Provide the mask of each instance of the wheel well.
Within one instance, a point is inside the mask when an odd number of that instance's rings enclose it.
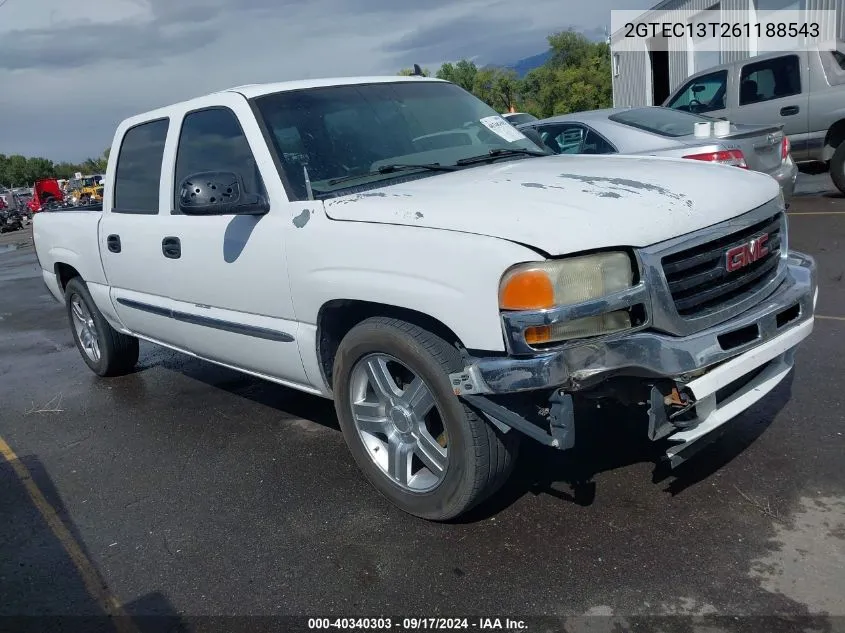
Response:
[[[842,119],[833,124],[827,133],[825,140],[825,146],[829,146],[835,149],[837,147],[845,140],[845,119]]]
[[[399,319],[414,324],[439,336],[449,343],[463,349],[460,339],[451,329],[436,319],[420,312],[386,304],[355,300],[333,300],[323,305],[319,312],[317,322],[317,351],[321,370],[328,386],[332,387],[333,362],[341,341],[352,328],[368,318],[379,316]]]
[[[62,263],[55,263],[55,273],[60,286],[63,291],[65,290],[69,281],[75,277],[80,276],[80,273],[70,265]]]

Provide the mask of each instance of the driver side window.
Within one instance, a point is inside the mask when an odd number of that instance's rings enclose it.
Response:
[[[181,214],[179,207],[180,186],[183,179],[192,174],[209,171],[221,171],[238,173],[242,178],[245,193],[265,193],[264,186],[254,157],[246,137],[234,112],[224,107],[212,107],[187,113],[183,121],[177,151],[175,170],[173,207],[172,214]]]
[[[671,102],[667,104],[667,107],[678,110],[695,113],[702,113],[724,109],[728,74],[725,69],[717,72],[695,78],[687,83]]]

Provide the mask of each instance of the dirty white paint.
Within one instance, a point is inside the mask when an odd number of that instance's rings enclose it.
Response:
[[[778,194],[778,184],[769,176],[730,167],[681,159],[631,156],[595,156],[579,155],[527,159],[479,167],[386,186],[374,194],[350,194],[325,201],[326,215],[335,220],[397,224],[486,235],[530,245],[554,255],[621,245],[646,246],[730,219],[774,199]]]
[[[806,606],[811,614],[845,615],[845,497],[826,497],[812,498],[801,498],[799,510],[787,522],[778,521],[774,523],[775,534],[770,540],[773,551],[753,561],[749,573],[767,591],[781,594]]]

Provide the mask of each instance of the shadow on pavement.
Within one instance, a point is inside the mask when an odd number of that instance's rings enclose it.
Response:
[[[113,597],[106,583],[94,567],[86,547],[49,475],[35,456],[19,457],[49,505],[47,512],[54,511],[70,535],[62,534],[64,541],[54,532],[28,492],[24,483],[8,461],[0,459],[0,544],[0,630],[19,632],[34,631],[154,633],[185,630],[174,608],[163,593],[153,592],[121,606],[127,617],[114,618],[103,598]],[[88,572],[86,579],[68,551],[88,562],[83,564]]]
[[[669,481],[664,490],[674,496],[706,479],[737,457],[766,431],[780,410],[784,408],[790,399],[793,375],[792,371],[777,388],[762,401],[724,426],[717,438],[675,469],[670,469],[663,458],[669,443],[649,441],[645,434],[645,419],[636,419],[637,411],[611,405],[589,411],[582,411],[576,427],[576,447],[569,452],[561,452],[530,441],[523,441],[519,462],[513,475],[503,489],[488,501],[461,517],[460,523],[469,523],[493,517],[526,494],[546,494],[576,505],[589,506],[594,502],[598,492],[595,477],[601,473],[640,463],[653,463],[652,481],[657,484]],[[563,483],[570,490],[560,490]]]
[[[654,465],[652,481],[659,484],[668,481],[665,491],[674,496],[704,480],[738,456],[765,432],[777,414],[789,402],[794,372],[790,373],[780,385],[752,408],[727,424],[715,440],[674,470],[668,469],[663,459],[668,443],[648,441],[645,431],[647,422],[642,412],[606,403],[600,409],[590,405],[581,405],[576,424],[576,449],[562,452],[524,438],[515,472],[501,491],[459,519],[458,523],[470,523],[491,518],[527,494],[546,494],[567,502],[583,506],[591,506],[597,494],[596,475],[635,464],[650,463]],[[299,417],[338,431],[339,427],[332,402],[205,362],[173,355],[162,360],[164,366],[208,385],[277,410],[285,417]]]

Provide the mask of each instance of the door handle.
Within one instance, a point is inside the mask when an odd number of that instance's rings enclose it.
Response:
[[[107,247],[110,252],[117,253],[121,253],[121,243],[119,235],[113,234],[107,237]]]
[[[784,116],[788,116],[798,114],[800,109],[799,106],[787,106],[780,109],[780,115]]]
[[[181,243],[178,237],[169,236],[162,239],[162,253],[166,258],[177,259],[181,257]]]

